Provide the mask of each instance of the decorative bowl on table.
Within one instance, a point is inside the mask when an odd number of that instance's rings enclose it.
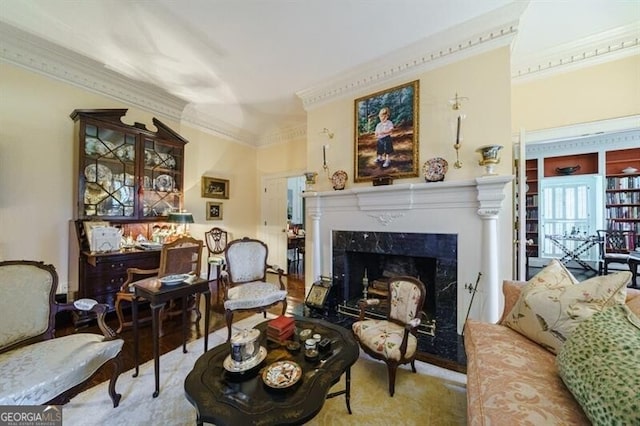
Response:
[[[263,370],[262,375],[263,382],[269,387],[273,389],[285,389],[290,387],[297,383],[302,376],[302,368],[295,362],[287,360],[275,362]]]
[[[569,175],[573,174],[579,170],[580,170],[580,165],[575,165],[577,166],[567,167],[563,167],[561,168],[559,167],[555,169],[556,173],[560,174],[561,175]]]
[[[167,275],[163,277],[162,276],[159,280],[162,284],[169,285],[176,285],[183,282],[191,276],[187,274],[173,274],[171,275]]]

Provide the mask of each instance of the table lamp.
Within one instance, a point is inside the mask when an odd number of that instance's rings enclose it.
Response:
[[[184,232],[180,235],[189,235],[188,228],[188,224],[194,223],[193,217],[191,213],[185,212],[170,212],[167,221],[170,223],[184,226]],[[177,232],[173,233],[181,234]]]

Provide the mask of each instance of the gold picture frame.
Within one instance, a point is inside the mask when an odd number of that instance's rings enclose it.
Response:
[[[419,80],[411,82],[356,99],[354,103],[355,120],[354,131],[354,182],[371,181],[380,176],[387,176],[393,178],[419,177],[419,142],[418,138],[419,122]]]
[[[331,287],[330,285],[324,285],[324,283],[314,283],[311,288],[307,296],[305,301],[305,305],[315,308],[323,308],[330,291]]]
[[[211,177],[203,176],[201,186],[201,196],[204,198],[208,198],[229,199],[229,180]]]
[[[206,207],[206,220],[223,220],[223,203],[219,202],[207,202]]]

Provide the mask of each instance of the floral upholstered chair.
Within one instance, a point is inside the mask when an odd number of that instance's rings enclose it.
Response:
[[[108,306],[89,299],[80,299],[72,303],[61,304],[55,301],[58,278],[55,268],[40,261],[0,261],[0,309],[2,316],[0,323],[0,405],[24,405],[63,404],[67,402],[74,391],[89,380],[103,365],[110,363],[114,367],[108,389],[114,407],[118,406],[121,396],[115,392],[115,385],[123,366],[121,351],[124,342],[105,324],[104,319]],[[99,328],[103,334],[77,333],[55,338],[55,320],[57,312],[76,310],[92,312],[96,315]]]
[[[417,350],[417,329],[424,314],[422,309],[426,293],[425,285],[415,277],[399,276],[391,279],[388,284],[388,298],[386,302],[387,319],[382,320],[376,319],[365,320],[365,313],[367,306],[377,305],[381,303],[380,299],[367,299],[360,302],[360,314],[359,321],[353,323],[352,329],[357,340],[364,351],[372,357],[384,361],[387,365],[390,396],[394,396],[396,371],[399,364],[411,363],[412,371],[416,373],[415,358]]]
[[[266,309],[282,301],[282,315],[286,314],[287,300],[287,292],[283,280],[284,270],[274,265],[267,265],[268,247],[262,241],[246,238],[232,241],[228,244],[225,254],[226,260],[226,269],[223,273],[224,299],[225,317],[228,330],[228,341],[231,337],[231,331],[234,312],[239,311],[254,311],[263,312],[266,318]],[[278,273],[278,284],[266,282],[268,269]]]

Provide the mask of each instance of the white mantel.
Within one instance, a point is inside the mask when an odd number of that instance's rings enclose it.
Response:
[[[441,233],[458,235],[458,333],[462,328],[472,295],[465,287],[475,284],[479,271],[482,275],[469,317],[495,323],[499,318],[502,306],[501,283],[512,276],[511,213],[511,183],[514,177],[510,176],[484,176],[471,180],[397,184],[385,186],[358,187],[339,191],[315,192],[305,191],[307,223],[307,253],[312,253],[311,257],[306,259],[306,291],[320,275],[332,276],[332,230],[389,232]]]

